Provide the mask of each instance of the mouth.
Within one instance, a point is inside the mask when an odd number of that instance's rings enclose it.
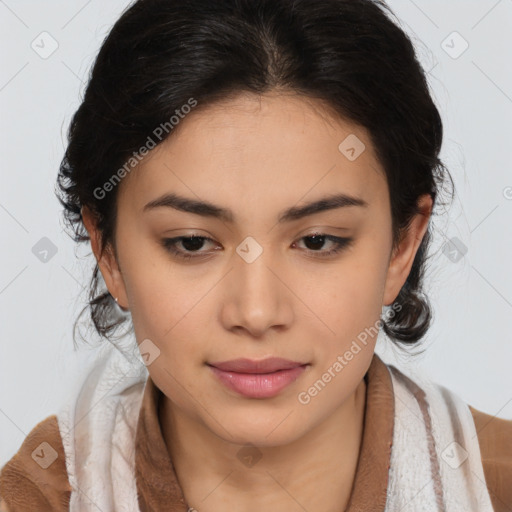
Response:
[[[244,359],[238,359],[224,362],[206,363],[214,374],[225,386],[243,396],[254,398],[270,398],[277,395],[293,382],[299,378],[310,364],[279,358],[270,358],[259,361]]]

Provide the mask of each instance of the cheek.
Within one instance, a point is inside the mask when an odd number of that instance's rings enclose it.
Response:
[[[311,289],[309,297],[315,297],[315,309],[319,311],[319,315],[335,334],[331,333],[331,338],[339,349],[340,342],[347,345],[361,333],[375,325],[382,312],[383,297],[387,266],[387,255],[380,249],[376,247],[377,243],[367,239],[365,242],[361,240],[358,248],[351,253],[329,274],[329,278],[323,280],[325,287],[321,288],[317,286]]]
[[[183,271],[183,267],[178,268],[166,259],[165,255],[148,257],[141,251],[133,250],[133,258],[126,258],[124,277],[135,335],[139,343],[146,339],[151,340],[158,348],[163,357],[159,362],[165,361],[165,367],[178,375],[184,368],[183,361],[195,361],[200,364],[205,344],[205,333],[211,332],[211,311],[206,311],[211,305],[208,293],[218,279],[214,276],[193,277],[192,271]]]
[[[180,284],[173,277],[170,264],[165,265],[165,257],[160,256],[160,251],[147,241],[141,240],[139,244],[132,240],[119,248],[122,259],[123,278],[130,307],[130,311],[136,336],[139,341],[146,338],[160,340],[168,333],[172,332],[172,328],[185,313],[187,305],[183,298],[188,296],[180,288]]]
[[[135,332],[139,340],[141,336],[151,338],[163,349],[174,343],[178,339],[186,339],[188,343],[181,343],[182,348],[191,346],[190,340],[195,339],[195,331],[198,325],[197,316],[201,310],[200,300],[201,294],[196,292],[191,286],[182,286],[178,280],[162,276],[158,279],[132,280],[130,293],[133,300],[133,306],[131,312]]]

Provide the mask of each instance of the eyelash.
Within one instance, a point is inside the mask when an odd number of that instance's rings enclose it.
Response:
[[[335,255],[341,252],[352,244],[353,238],[349,237],[345,238],[335,236],[322,233],[313,233],[300,238],[299,240],[318,237],[322,238],[335,243],[335,249],[328,251],[321,252],[321,251],[307,250],[305,251],[321,258],[327,258]],[[162,240],[162,244],[166,250],[178,258],[189,260],[195,258],[200,258],[203,256],[194,256],[175,248],[177,243],[183,240],[198,240],[213,241],[211,238],[193,235],[171,238],[166,238]]]

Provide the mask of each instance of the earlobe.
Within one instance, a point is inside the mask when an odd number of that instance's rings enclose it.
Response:
[[[103,248],[101,241],[101,233],[97,226],[97,220],[95,216],[88,207],[83,206],[81,210],[83,223],[90,237],[91,247],[108,290],[112,296],[117,298],[116,302],[124,309],[128,309],[126,304],[128,304],[123,277],[116,258],[110,246]]]
[[[420,212],[415,215],[408,228],[403,234],[400,243],[393,253],[392,257],[389,264],[383,300],[383,305],[391,305],[395,300],[408,277],[413,264],[416,254],[427,229],[432,210],[433,202],[429,193],[420,197],[418,201],[418,205]]]

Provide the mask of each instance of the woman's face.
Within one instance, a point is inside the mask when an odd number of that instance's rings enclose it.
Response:
[[[154,150],[122,180],[119,191],[116,241],[119,266],[107,254],[99,263],[110,292],[131,312],[136,338],[146,356],[150,376],[178,412],[227,441],[271,446],[289,442],[307,433],[343,405],[359,385],[372,359],[382,307],[394,301],[408,274],[428,218],[411,226],[415,230],[393,257],[389,194],[383,169],[378,162],[367,131],[350,123],[330,118],[319,103],[295,96],[264,95],[260,99],[249,95],[192,112],[180,121],[179,130]],[[271,357],[284,358],[307,366],[275,376],[246,376],[236,380],[238,387],[233,388],[218,376],[209,364],[241,358],[260,360]],[[175,194],[175,200],[159,206],[148,206],[168,194]],[[358,204],[342,206],[341,194],[352,197]],[[288,383],[283,388],[275,387],[279,377]],[[224,372],[225,381],[233,382],[235,375]],[[186,241],[178,237],[202,237]]]

